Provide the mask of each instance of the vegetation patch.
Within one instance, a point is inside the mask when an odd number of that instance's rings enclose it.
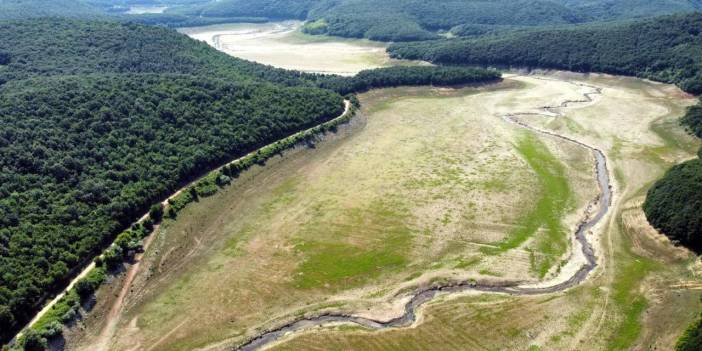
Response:
[[[699,52],[702,47],[702,37],[698,35],[702,24],[702,13],[685,14],[630,22],[601,23],[567,28],[541,28],[500,33],[475,39],[458,39],[412,43],[396,43],[387,48],[393,58],[426,60],[439,64],[465,64],[496,65],[549,68],[583,72],[597,72],[636,76],[677,84],[685,91],[697,94],[702,93],[702,62]]]
[[[648,192],[643,208],[650,223],[672,239],[698,252],[702,252],[702,208],[702,160],[696,159],[672,167]]]
[[[316,241],[304,240],[295,245],[295,249],[305,257],[298,268],[294,282],[296,287],[304,289],[325,287],[330,288],[349,288],[358,286],[379,275],[383,272],[388,272],[402,268],[408,260],[405,255],[411,244],[413,237],[413,232],[406,224],[407,213],[397,204],[377,201],[364,208],[347,209],[336,218],[335,223],[340,223],[340,225],[314,219],[300,231],[306,237],[317,237]]]
[[[537,235],[532,248],[537,255],[532,255],[532,269],[543,277],[567,248],[568,243],[566,231],[561,222],[563,216],[567,213],[573,202],[573,195],[565,175],[565,169],[558,159],[550,152],[544,144],[531,134],[525,134],[516,146],[522,156],[539,178],[540,187],[534,207],[528,210],[517,223],[518,228],[510,232],[509,236],[506,240],[496,244],[496,247],[486,247],[481,250],[486,254],[495,255],[519,247],[540,230],[544,230],[544,235]]]

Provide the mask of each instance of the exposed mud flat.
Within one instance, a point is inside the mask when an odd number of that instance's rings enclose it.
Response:
[[[393,63],[385,51],[386,44],[362,40],[322,37],[305,35],[298,31],[302,24],[298,20],[281,22],[258,24],[230,24],[178,29],[179,31],[195,39],[203,41],[220,50],[235,57],[283,68],[316,73],[326,73],[352,76],[362,70],[387,66]]]

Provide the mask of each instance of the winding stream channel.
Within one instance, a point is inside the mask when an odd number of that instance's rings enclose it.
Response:
[[[592,202],[597,208],[594,214],[587,211],[575,232],[575,238],[581,246],[586,262],[568,280],[542,287],[532,287],[515,282],[501,285],[478,283],[472,280],[447,283],[426,288],[415,291],[404,307],[404,313],[398,317],[385,321],[338,313],[326,313],[311,317],[300,318],[264,332],[233,349],[239,351],[258,350],[280,339],[288,334],[334,323],[351,323],[374,330],[408,327],[416,322],[418,308],[439,295],[453,294],[469,291],[515,295],[537,295],[563,291],[582,283],[597,266],[597,260],[592,245],[587,239],[587,233],[603,219],[609,210],[612,199],[612,192],[606,157],[601,150],[582,142],[559,134],[534,127],[522,121],[519,117],[534,116],[543,116],[552,118],[563,117],[564,113],[559,110],[574,105],[593,102],[593,96],[601,94],[602,88],[581,83],[569,82],[580,87],[592,89],[592,91],[583,93],[583,100],[566,100],[555,106],[544,106],[539,108],[540,112],[517,112],[500,116],[503,120],[530,131],[569,142],[592,152],[595,160],[595,172],[600,192]]]

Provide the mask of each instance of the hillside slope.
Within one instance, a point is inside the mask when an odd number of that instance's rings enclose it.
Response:
[[[337,116],[343,110],[342,97],[332,91],[315,88],[296,72],[289,72],[235,59],[175,32],[163,29],[115,23],[50,19],[0,23],[2,62],[0,69],[0,160],[0,294],[0,337],[4,342],[31,317],[48,292],[61,287],[75,269],[90,259],[148,207],[186,181],[229,158],[237,156],[302,129]]]
[[[93,18],[104,16],[104,13],[98,8],[79,0],[0,0],[0,20],[21,19],[45,17]]]
[[[702,8],[700,0],[665,0],[652,2],[640,0],[590,0],[586,1],[564,0],[453,0],[435,1],[401,0],[372,1],[368,0],[319,0],[222,0],[166,11],[171,14],[185,14],[199,18],[252,17],[274,19],[305,19],[314,22],[307,27],[308,32],[315,34],[326,34],[347,37],[361,37],[384,41],[406,41],[438,39],[437,31],[448,31],[458,26],[478,25],[496,28],[503,26],[535,27],[648,17],[659,15],[692,12]]]
[[[677,84],[683,89],[692,93],[702,93],[702,13],[668,16],[628,23],[591,25],[565,29],[545,29],[508,33],[476,39],[443,40],[415,43],[398,43],[390,46],[388,50],[394,58],[421,59],[440,64],[462,64],[495,65],[561,69],[582,72],[599,72],[635,76]]]
[[[341,95],[373,87],[425,84],[458,84],[493,81],[501,77],[498,72],[464,68],[422,67],[389,68],[365,72],[357,78],[317,75],[279,69],[233,58],[173,30],[113,22],[94,22],[53,18],[6,22],[0,22],[0,67],[0,193],[0,341],[6,341],[25,324],[52,292],[60,291],[77,269],[86,264],[141,215],[180,186],[229,160],[341,114],[344,109]],[[67,314],[56,319],[66,322],[75,317]],[[61,329],[60,325],[49,328],[52,333]],[[124,244],[128,247],[139,247],[137,242]]]

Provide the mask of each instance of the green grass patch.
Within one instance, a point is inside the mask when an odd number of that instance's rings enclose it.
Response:
[[[612,286],[612,300],[621,314],[621,318],[612,328],[613,332],[607,342],[607,350],[628,350],[640,335],[642,327],[641,318],[648,305],[645,296],[639,292],[639,286],[646,276],[653,271],[660,269],[660,265],[654,261],[634,254],[630,248],[631,243],[620,217],[617,227],[623,241],[616,253],[617,261],[615,277]]]
[[[607,350],[628,350],[632,343],[637,339],[640,334],[642,326],[640,320],[642,314],[648,306],[647,301],[643,295],[637,292],[638,285],[653,268],[653,263],[647,259],[639,258],[630,261],[621,266],[613,285],[613,298],[616,304],[621,310],[623,318],[617,326],[608,343]]]
[[[386,272],[398,270],[404,267],[408,261],[405,255],[409,248],[413,237],[413,231],[405,225],[407,214],[399,204],[392,202],[375,201],[368,206],[351,209],[314,219],[302,229],[303,238],[294,246],[298,252],[304,255],[304,260],[299,266],[293,283],[296,287],[304,289],[320,288],[324,287],[333,289],[346,288],[358,286]]]
[[[542,278],[556,262],[557,258],[566,250],[568,241],[565,229],[560,220],[572,206],[574,196],[570,188],[564,167],[560,162],[547,148],[544,144],[531,134],[525,134],[516,145],[517,150],[527,162],[539,179],[539,189],[534,207],[528,210],[517,222],[518,227],[510,233],[507,239],[499,243],[494,247],[486,247],[480,250],[484,253],[493,255],[499,254],[518,247],[536,234],[538,230],[544,228],[544,234],[537,237],[533,248],[538,254],[533,254],[532,269]]]

